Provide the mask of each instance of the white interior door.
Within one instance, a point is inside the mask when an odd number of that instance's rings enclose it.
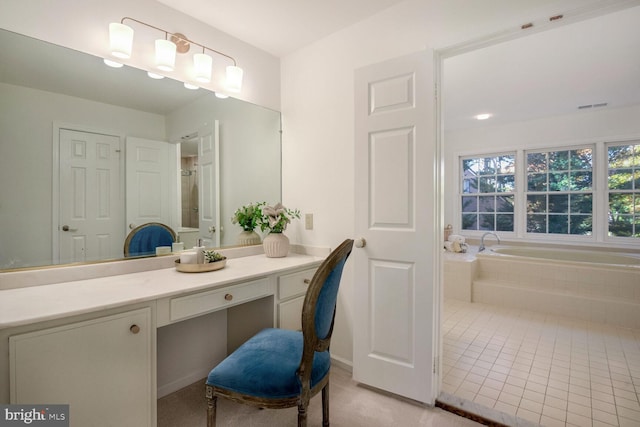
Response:
[[[59,133],[59,212],[58,237],[59,261],[63,263],[80,262],[121,257],[124,239],[123,225],[124,219],[120,186],[120,137],[60,128]]]
[[[356,70],[355,79],[356,194],[355,198],[356,236],[364,238],[367,245],[355,251],[355,292],[358,302],[355,307],[353,377],[359,382],[429,404],[435,403],[437,385],[435,370],[438,336],[435,329],[437,310],[434,304],[436,288],[439,234],[435,235],[436,211],[436,140],[433,51],[426,51]]]
[[[127,232],[140,225],[150,222],[159,222],[170,226],[171,201],[176,199],[171,194],[170,180],[171,170],[175,174],[175,167],[170,164],[169,157],[172,146],[167,142],[150,140],[132,137],[127,137],[126,144],[126,216]]]
[[[210,247],[220,247],[220,233],[219,190],[220,186],[219,171],[219,123],[216,119],[212,124],[205,124],[198,132],[198,174],[197,172],[199,193],[199,232],[204,241],[205,246]]]

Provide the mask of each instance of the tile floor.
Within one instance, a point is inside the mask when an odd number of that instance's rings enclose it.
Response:
[[[443,391],[459,397],[544,426],[599,426],[640,426],[640,331],[575,320],[568,318],[457,300],[445,300],[443,322]]]

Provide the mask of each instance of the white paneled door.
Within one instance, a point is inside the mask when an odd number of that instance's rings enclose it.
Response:
[[[127,137],[126,144],[126,214],[127,232],[140,225],[150,222],[158,222],[171,226],[170,220],[171,204],[171,191],[169,182],[172,169],[170,165],[170,154],[171,144],[165,142],[132,137]]]
[[[116,136],[59,128],[59,207],[58,244],[59,262],[63,263],[80,262],[121,257],[124,242],[122,202],[120,183],[121,172],[120,165],[120,138]]]
[[[435,102],[433,51],[426,51],[358,69],[355,74],[355,191],[356,236],[365,246],[355,250],[355,302],[353,377],[359,382],[432,405],[435,401],[436,383],[435,364],[438,340],[435,302],[437,270],[436,249],[440,236],[435,234],[436,208],[437,204]]]
[[[220,227],[219,196],[220,192],[219,163],[219,123],[216,119],[212,124],[205,124],[198,132],[198,174],[199,200],[199,220],[200,236],[210,240],[205,241],[206,247],[220,247]]]

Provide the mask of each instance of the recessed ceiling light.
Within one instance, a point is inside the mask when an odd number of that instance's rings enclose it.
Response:
[[[483,114],[476,115],[475,118],[478,120],[484,120],[488,119],[493,116],[492,115],[487,113],[483,113]]]

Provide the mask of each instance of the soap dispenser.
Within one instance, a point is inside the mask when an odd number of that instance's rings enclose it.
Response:
[[[205,247],[203,246],[203,242],[202,238],[198,238],[197,241],[196,245],[194,249],[196,253],[197,261],[198,264],[204,264],[204,255]]]

